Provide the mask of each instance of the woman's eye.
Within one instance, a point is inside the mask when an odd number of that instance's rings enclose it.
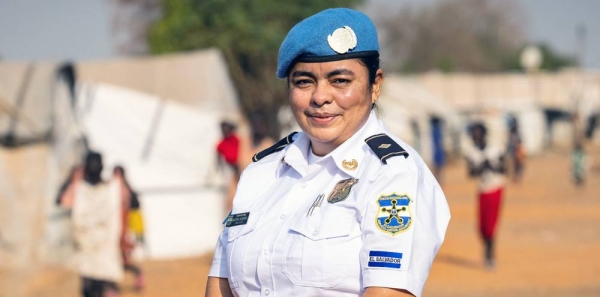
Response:
[[[300,87],[309,85],[311,82],[310,80],[306,79],[299,79],[294,81],[294,85],[298,86]]]
[[[350,82],[350,80],[349,79],[339,78],[335,78],[334,80],[333,78],[333,83],[336,84],[345,84]]]

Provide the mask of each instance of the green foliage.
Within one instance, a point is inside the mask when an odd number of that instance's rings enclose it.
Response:
[[[566,67],[573,67],[577,65],[575,58],[557,53],[548,44],[536,44],[542,54],[542,63],[540,66],[540,70],[551,71],[556,71]],[[520,62],[521,54],[525,46],[517,51],[508,53],[502,60],[501,69],[505,71],[525,71]]]
[[[576,62],[575,58],[560,54],[554,51],[549,45],[545,44],[539,44],[538,46],[542,53],[542,64],[540,68],[545,70],[554,71],[558,70],[561,68],[576,66]]]
[[[270,116],[267,120],[270,125],[270,135],[279,136],[275,117],[280,106],[286,102],[286,93],[285,84],[275,78],[276,62],[279,47],[285,36],[291,27],[306,17],[326,8],[356,5],[363,1],[341,1],[304,0],[298,1],[256,0],[163,0],[163,17],[150,28],[148,39],[152,53],[166,53],[214,47],[220,48],[226,57],[231,75],[237,88],[242,107],[247,115],[259,110]]]

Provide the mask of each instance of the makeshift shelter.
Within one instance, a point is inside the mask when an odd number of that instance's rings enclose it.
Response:
[[[12,135],[2,138],[5,149],[0,149],[0,176],[5,181],[0,189],[0,234],[16,248],[22,259],[41,259],[30,255],[41,251],[42,260],[64,263],[70,258],[68,214],[53,205],[59,186],[66,178],[70,169],[78,162],[87,147],[102,152],[105,158],[105,177],[110,178],[112,166],[118,163],[124,165],[132,185],[140,193],[146,222],[146,255],[155,258],[169,258],[201,254],[212,250],[224,216],[222,191],[225,177],[214,172],[216,160],[214,148],[220,136],[219,123],[224,118],[243,121],[233,84],[228,75],[226,63],[217,49],[170,55],[99,61],[85,61],[72,64],[73,78],[71,82],[63,64],[53,62],[33,63],[0,63],[0,136]],[[5,264],[16,257],[0,251],[0,263]],[[15,216],[18,223],[6,224],[3,219]],[[11,213],[22,209],[22,215],[3,216],[3,212]],[[29,229],[28,218],[41,224]],[[24,197],[36,204],[15,203]],[[25,178],[22,168],[35,170],[35,174],[28,173]],[[22,169],[16,174],[11,173],[16,168]]]
[[[222,229],[220,224],[225,215],[222,178],[214,171],[216,159],[214,148],[220,138],[220,114],[207,110],[194,109],[185,105],[127,89],[106,84],[82,85],[80,92],[85,95],[79,97],[78,111],[81,130],[88,140],[89,147],[105,155],[106,178],[110,177],[112,167],[119,164],[126,168],[128,178],[133,188],[139,192],[146,225],[145,244],[147,255],[153,258],[167,258],[193,255],[209,251],[214,247],[215,240]]]
[[[24,269],[37,259],[36,254],[43,237],[43,219],[45,215],[45,199],[48,195],[48,146],[50,126],[52,119],[49,112],[52,99],[52,91],[55,86],[55,72],[58,65],[52,62],[8,63],[0,61],[0,231],[0,269]]]

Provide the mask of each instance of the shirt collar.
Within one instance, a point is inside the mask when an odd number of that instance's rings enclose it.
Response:
[[[378,125],[378,119],[372,110],[367,121],[353,136],[352,136],[337,148],[318,162],[334,162],[335,166],[341,171],[354,178],[357,176],[365,154],[368,149],[364,142],[365,139],[376,133]],[[308,150],[310,146],[310,140],[305,133],[299,133],[299,135],[286,152],[282,160],[293,168],[304,177],[307,173],[308,167]]]
[[[289,148],[285,153],[282,162],[287,164],[293,168],[304,177],[307,174],[308,168],[308,150],[310,146],[310,140],[305,133],[298,133],[296,138]]]

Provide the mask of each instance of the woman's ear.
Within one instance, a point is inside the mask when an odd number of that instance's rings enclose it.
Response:
[[[380,95],[384,77],[382,69],[378,69],[375,76],[375,81],[372,86],[371,89],[371,93],[372,99],[371,97],[372,104],[376,103]]]

